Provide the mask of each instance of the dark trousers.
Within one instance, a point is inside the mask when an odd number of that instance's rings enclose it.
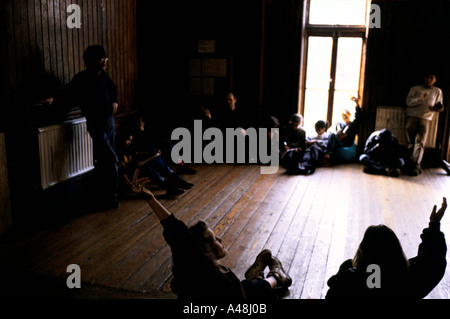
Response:
[[[144,165],[140,169],[142,176],[149,177],[150,181],[160,186],[165,185],[163,176],[168,177],[175,175],[174,171],[167,165],[161,157],[157,157]]]
[[[336,134],[332,133],[329,136],[328,140],[327,149],[328,152],[331,153],[335,150],[344,146],[342,142],[338,136]]]
[[[103,130],[90,128],[89,133],[93,141],[93,147],[95,167],[95,175],[96,179],[95,192],[95,198],[100,204],[104,204],[106,206],[115,206],[118,202],[117,195],[119,187],[119,180],[118,169],[119,161],[115,151],[115,133],[114,120],[113,118],[108,121],[109,126]]]
[[[377,161],[373,159],[368,155],[366,154],[362,154],[359,159],[360,163],[367,167],[368,168],[375,173],[379,173],[382,174],[384,173],[386,168],[390,168],[392,169],[399,168],[399,169],[403,167],[404,165],[404,160],[401,158],[394,158],[383,161]]]

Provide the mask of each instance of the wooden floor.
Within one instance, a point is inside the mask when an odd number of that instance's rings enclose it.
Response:
[[[349,164],[319,169],[311,176],[288,176],[282,168],[275,175],[261,175],[258,165],[197,165],[198,174],[184,177],[195,184],[193,188],[174,200],[161,197],[161,202],[180,219],[190,224],[198,220],[206,220],[222,239],[230,254],[221,262],[232,269],[240,279],[262,249],[269,248],[281,261],[294,280],[286,299],[324,299],[327,279],[336,272],[341,262],[353,256],[367,226],[382,223],[391,227],[397,233],[407,256],[412,257],[416,255],[422,229],[427,226],[429,215],[434,204],[440,205],[443,196],[450,198],[450,177],[441,169],[425,169],[423,174],[417,177],[403,176],[397,178],[364,174],[359,164]],[[2,273],[14,282],[14,276],[36,275],[41,281],[54,280],[55,294],[67,293],[69,298],[175,298],[168,287],[171,277],[171,253],[162,236],[162,227],[145,202],[130,194],[121,199],[120,208],[110,211],[85,214],[56,229],[47,229],[28,235],[0,240],[1,263],[15,270],[15,275]],[[82,288],[69,292],[64,282],[69,275],[66,267],[71,264],[78,264],[81,270]],[[438,299],[450,299],[450,273],[448,269],[444,278],[427,298]],[[441,228],[450,239],[450,211],[444,216]],[[155,190],[156,195],[161,195],[160,190]]]

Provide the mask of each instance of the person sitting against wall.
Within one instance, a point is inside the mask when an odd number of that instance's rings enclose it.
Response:
[[[196,170],[191,168],[183,162],[181,158],[176,162],[173,162],[171,154],[173,147],[172,141],[163,135],[159,129],[155,129],[147,124],[146,117],[140,113],[135,113],[131,120],[132,132],[134,140],[133,144],[136,152],[146,154],[154,155],[159,150],[161,157],[164,162],[173,167],[178,175],[191,175],[196,174]]]
[[[327,132],[328,123],[322,120],[320,120],[315,123],[315,132],[309,133],[306,137],[306,149],[301,163],[299,167],[306,170],[308,174],[312,174],[318,166],[326,167],[332,164],[331,160],[333,152],[338,148],[341,147],[341,143],[337,135],[333,133]]]
[[[299,165],[303,158],[306,148],[306,133],[302,126],[303,122],[303,117],[300,113],[296,113],[292,115],[288,124],[283,130],[282,135],[282,141],[283,145],[281,147],[280,161],[282,165],[286,168],[288,174],[303,174],[307,171]]]
[[[142,154],[138,154],[133,144],[134,137],[130,130],[119,129],[117,136],[117,152],[120,163],[119,167],[120,185],[120,191],[123,193],[129,190],[126,183],[127,179],[132,176],[138,167],[143,177],[147,177],[153,183],[164,189],[169,197],[177,196],[184,193],[185,189],[189,189],[194,185],[187,182],[171,170],[160,157],[160,152],[156,151],[143,156]]]
[[[352,97],[351,100],[356,103],[355,109],[355,113],[353,121],[351,119],[351,113],[348,109],[344,109],[341,114],[343,121],[336,124],[336,134],[342,142],[342,146],[346,147],[351,146],[355,143],[357,135],[359,130],[361,115],[361,108],[356,97]]]
[[[389,176],[396,177],[400,176],[403,167],[405,163],[404,159],[400,157],[399,145],[396,136],[387,129],[385,129],[373,132],[368,138],[365,145],[364,152],[359,159],[360,163],[364,166],[364,172],[370,174],[388,175]]]
[[[331,160],[336,163],[344,163],[356,161],[357,159],[356,153],[357,137],[359,131],[361,118],[361,108],[356,97],[352,97],[351,100],[356,103],[355,109],[355,113],[353,121],[351,119],[351,113],[348,109],[344,109],[341,114],[343,121],[336,124],[332,132],[336,134],[339,138],[340,143],[338,143],[332,159]]]
[[[231,128],[236,129],[240,128],[240,134],[245,135],[247,128],[255,126],[251,122],[250,118],[248,114],[244,108],[238,103],[238,98],[235,93],[230,91],[225,96],[224,100],[215,110],[209,111],[205,111],[211,121],[212,125],[213,126],[221,129],[224,133],[227,128]]]
[[[342,263],[337,274],[331,276],[327,282],[329,288],[324,299],[370,300],[381,299],[408,299],[412,300],[423,299],[435,288],[444,276],[447,263],[446,258],[447,247],[444,234],[440,229],[440,222],[448,205],[444,196],[440,210],[435,204],[430,215],[428,227],[423,230],[420,237],[422,241],[419,246],[417,256],[407,259],[398,238],[392,229],[385,225],[379,225],[369,226],[366,230],[353,259],[349,259]]]
[[[284,269],[280,260],[267,249],[262,250],[257,256],[254,263],[245,273],[245,280],[239,280],[232,270],[220,264],[220,260],[226,256],[227,252],[221,240],[204,221],[198,221],[193,226],[189,227],[166,209],[145,186],[149,183],[148,178],[138,178],[139,174],[137,169],[132,180],[127,179],[127,183],[132,191],[143,196],[163,227],[163,236],[171,249],[173,264],[172,270],[173,278],[171,285],[172,290],[180,300],[215,300],[242,301],[248,299],[259,300],[279,298],[278,292],[285,290],[292,284],[292,279]],[[265,276],[265,270],[268,266],[269,272]]]
[[[257,135],[261,134],[260,128],[265,132],[267,144],[266,145],[268,151],[272,152],[276,152],[278,157],[280,157],[281,149],[280,122],[276,116],[272,115],[264,114],[260,115],[259,123],[257,127]],[[258,163],[263,164],[258,159]],[[257,138],[260,140],[262,137]]]

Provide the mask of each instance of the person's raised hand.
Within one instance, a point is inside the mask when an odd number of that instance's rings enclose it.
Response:
[[[444,214],[447,207],[446,197],[443,197],[443,201],[439,210],[437,210],[437,205],[435,205],[434,204],[433,209],[430,215],[430,222],[440,222]]]
[[[131,182],[128,177],[128,176],[125,175],[125,181],[128,186],[130,186],[131,190],[135,193],[141,194],[144,193],[149,195],[153,195],[150,191],[145,188],[145,187],[150,181],[147,177],[139,178],[138,179],[139,169],[136,169],[134,173],[133,179]]]

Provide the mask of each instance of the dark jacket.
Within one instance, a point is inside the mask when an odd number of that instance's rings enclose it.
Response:
[[[373,160],[380,163],[384,163],[400,157],[399,150],[399,145],[396,136],[386,129],[381,129],[383,130],[373,132],[369,137],[366,142],[364,150],[364,154],[367,154]]]
[[[361,108],[362,107],[358,106],[355,109],[355,117],[353,121],[343,126],[341,126],[341,131],[338,135],[341,141],[343,146],[346,147],[353,145],[355,141],[356,136],[359,132],[361,117]]]
[[[362,270],[353,268],[351,259],[347,260],[341,265],[337,274],[330,277],[327,282],[329,289],[326,295],[325,299],[414,299],[412,300],[422,299],[430,293],[440,281],[444,275],[446,267],[446,253],[447,249],[444,235],[440,230],[440,223],[430,223],[428,228],[424,229],[421,235],[422,242],[419,246],[417,256],[413,258],[409,259],[409,269],[401,286],[394,289],[383,289],[383,278],[381,274],[381,288],[368,288],[367,284],[367,280],[371,273],[367,273],[366,269]]]
[[[82,113],[86,118],[89,131],[97,130],[101,132],[112,130],[111,123],[114,118],[113,111],[113,103],[118,103],[118,92],[115,84],[106,72],[101,71],[99,75],[89,70],[85,70],[76,74],[71,81],[65,88],[64,97],[67,101],[66,102],[76,106],[80,106]]]
[[[161,222],[164,229],[163,235],[172,250],[173,266],[172,270],[173,274],[172,289],[177,295],[179,299],[190,300],[245,300],[245,294],[240,281],[231,270],[223,266],[215,264],[210,258],[205,255],[185,224],[173,215]]]

